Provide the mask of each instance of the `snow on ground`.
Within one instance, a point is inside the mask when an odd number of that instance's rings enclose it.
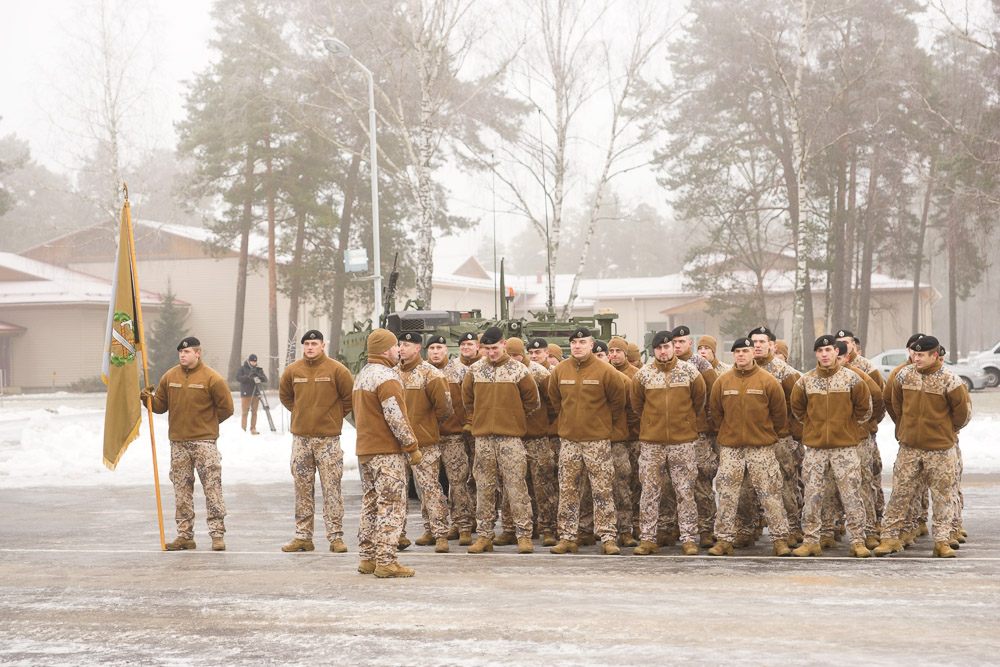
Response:
[[[129,486],[149,484],[152,480],[151,449],[145,408],[140,437],[130,445],[115,471],[108,471],[101,462],[105,394],[80,395],[60,392],[54,394],[5,397],[0,405],[0,488],[18,488],[32,486]],[[258,436],[241,431],[238,413],[221,425],[219,445],[223,460],[223,479],[226,484],[291,482],[289,463],[292,435],[287,432],[288,414],[269,393],[277,433],[271,433],[262,407],[258,414]],[[996,435],[1000,430],[1000,392],[978,392],[973,395],[974,419],[960,434],[965,473],[1000,473],[1000,447],[996,447]],[[166,415],[154,415],[160,484],[169,484],[169,445]],[[887,418],[880,426],[878,440],[885,472],[891,472],[897,449],[891,422]],[[345,454],[345,471],[358,478],[354,428],[345,423],[341,441]]]
[[[142,410],[142,422],[139,438],[132,442],[114,471],[109,471],[102,462],[105,395],[57,394],[5,397],[0,412],[0,489],[34,486],[132,486],[152,483],[151,447],[146,409]],[[218,445],[223,459],[223,480],[225,484],[292,482],[289,466],[292,436],[288,431],[288,413],[269,395],[277,433],[271,433],[262,407],[258,412],[258,436],[240,429],[239,396],[235,397],[237,413],[221,425]],[[160,483],[169,485],[170,448],[166,415],[154,415],[157,460]],[[354,429],[345,422],[341,438],[345,471],[357,471]]]

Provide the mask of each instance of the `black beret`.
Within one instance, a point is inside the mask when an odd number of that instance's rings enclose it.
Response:
[[[248,357],[248,361],[254,361],[254,362],[258,361],[257,355],[255,354],[250,354]]]
[[[752,348],[754,343],[748,338],[740,338],[735,340],[730,350],[734,352],[738,349],[747,348]]]
[[[593,336],[588,328],[584,326],[579,326],[569,337],[570,341],[577,339],[587,338]]]
[[[927,335],[922,337],[910,347],[915,351],[935,351],[940,347],[940,343],[937,338],[931,335]]]
[[[679,325],[672,330],[672,337],[674,338],[686,336],[690,336],[691,334],[690,328],[684,325]]]
[[[426,344],[429,347],[434,344],[439,344],[447,346],[446,338],[442,335],[433,335],[428,337]]]
[[[527,347],[529,349],[548,349],[548,343],[545,339],[541,338],[533,338],[529,343]]]
[[[653,349],[664,343],[668,343],[672,341],[673,337],[673,333],[670,331],[665,330],[657,332],[653,337],[651,345]]]
[[[599,340],[594,340],[593,350],[595,353],[602,351],[606,353],[610,350],[609,349],[607,343]]]
[[[423,345],[423,339],[422,334],[418,333],[419,332],[407,331],[409,332],[401,333],[398,337],[399,342],[406,342],[414,344]]]
[[[854,334],[850,331],[845,329],[841,329],[836,334],[837,338],[849,338],[854,339]]]
[[[766,335],[768,339],[772,341],[777,340],[775,335],[767,326],[763,325],[750,331],[747,337],[752,339],[752,335]]]
[[[315,330],[308,330],[303,336],[299,342],[303,344],[308,340],[317,340],[321,342],[325,339],[324,338],[322,332]]]
[[[815,351],[822,347],[830,346],[834,346],[835,342],[835,337],[829,334],[824,334],[816,339],[814,343],[814,351]]]
[[[907,340],[906,347],[911,348],[913,344],[925,335],[921,333],[915,333]]]
[[[465,332],[459,339],[459,343],[470,341],[479,342],[478,335],[474,332]]]
[[[838,340],[834,342],[834,346],[837,350],[839,356],[844,356],[848,354],[848,349],[847,345],[845,341]]]
[[[197,347],[201,345],[201,343],[199,339],[193,336],[188,336],[181,340],[177,346],[178,351],[191,347]]]
[[[489,345],[498,343],[504,339],[503,331],[499,328],[494,326],[488,328],[483,334],[480,340],[481,345]]]

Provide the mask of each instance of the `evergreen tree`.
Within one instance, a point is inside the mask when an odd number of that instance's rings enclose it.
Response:
[[[167,291],[162,296],[164,304],[147,337],[149,369],[150,376],[147,380],[147,384],[156,385],[164,373],[178,363],[176,348],[179,341],[187,335],[187,330],[184,325],[187,314],[174,304],[176,295],[168,281]]]

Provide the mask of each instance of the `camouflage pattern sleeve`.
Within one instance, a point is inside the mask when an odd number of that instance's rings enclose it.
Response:
[[[859,376],[857,380],[851,388],[851,394],[854,407],[853,415],[856,421],[859,425],[863,425],[871,419],[872,415],[872,400],[870,392],[865,382]]]
[[[412,451],[417,449],[417,440],[409,423],[402,398],[402,386],[396,381],[384,381],[377,387],[377,396],[381,406],[384,419],[404,451]]]

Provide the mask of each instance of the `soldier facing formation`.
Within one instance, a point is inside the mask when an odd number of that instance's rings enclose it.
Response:
[[[942,364],[943,350],[935,337],[916,333],[907,342],[909,358],[884,380],[847,329],[818,337],[814,344],[816,367],[802,374],[786,363],[787,347],[764,325],[732,343],[733,367],[721,362],[711,335],[694,340],[684,325],[654,334],[650,361],[636,365],[639,349],[621,337],[600,342],[582,325],[569,336],[570,357],[563,359],[560,345],[540,338],[506,340],[498,327],[463,335],[454,360],[443,337],[375,330],[367,339],[368,362],[354,379],[345,366],[325,356],[322,332],[309,331],[302,337],[303,356],[282,373],[279,396],[291,413],[295,537],[282,551],[313,551],[314,479],[319,475],[330,551],[344,553],[341,426],[353,411],[363,494],[358,538],[359,572],[384,577],[412,577],[395,555],[406,547],[407,477],[411,469],[420,491],[424,533],[415,543],[446,554],[453,539],[476,555],[510,543],[529,555],[537,538],[555,554],[575,553],[591,534],[601,541],[601,554],[618,555],[621,547],[634,547],[634,555],[651,555],[680,538],[682,554],[726,556],[754,543],[766,525],[775,556],[817,556],[836,545],[846,526],[852,557],[898,553],[926,533],[928,503],[933,507],[933,556],[952,557],[968,535],[962,526],[961,463],[958,434],[972,416],[966,384]],[[171,477],[176,489],[178,535],[167,550],[195,549],[192,492],[196,469],[205,488],[212,549],[225,550],[218,424],[233,413],[232,399],[220,376],[200,361],[201,342],[189,336],[178,345],[180,364],[166,373],[155,391],[147,386],[140,395],[170,417]],[[900,445],[887,504],[881,492],[881,457],[874,439],[880,419],[888,412]],[[442,466],[448,481],[447,494],[440,483]]]

